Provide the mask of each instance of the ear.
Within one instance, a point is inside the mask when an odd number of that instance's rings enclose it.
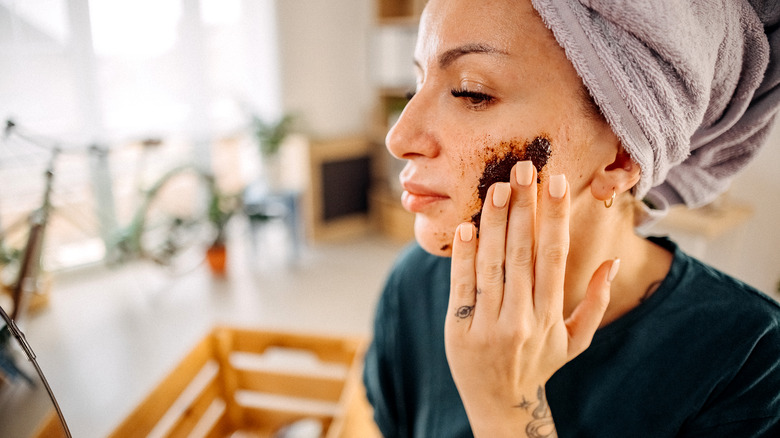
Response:
[[[630,156],[621,145],[618,145],[614,157],[611,157],[611,162],[605,163],[605,166],[597,172],[591,183],[591,194],[598,200],[605,201],[611,198],[613,191],[618,195],[629,190],[639,182],[641,172],[639,166]]]

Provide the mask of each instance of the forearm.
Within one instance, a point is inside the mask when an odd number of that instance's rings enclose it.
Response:
[[[556,431],[551,411],[546,399],[546,394],[543,386],[539,386],[534,390],[529,388],[521,392],[521,399],[512,403],[503,402],[473,403],[465,403],[468,417],[475,437],[500,438],[506,437],[549,438],[557,437]]]

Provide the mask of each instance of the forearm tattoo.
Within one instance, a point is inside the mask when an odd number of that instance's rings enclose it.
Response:
[[[526,427],[526,433],[528,438],[557,438],[557,433],[549,406],[546,399],[546,395],[543,386],[539,386],[537,393],[538,403],[532,413],[533,419]],[[523,400],[518,404],[515,407],[528,411],[534,404],[523,397]]]

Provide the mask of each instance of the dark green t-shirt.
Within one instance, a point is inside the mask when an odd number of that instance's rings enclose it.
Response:
[[[651,239],[675,254],[669,274],[654,294],[626,315],[597,331],[589,349],[560,369],[546,385],[547,397],[560,437],[780,437],[780,305],[760,292],[687,256],[666,239]],[[377,423],[386,437],[472,437],[468,421],[450,373],[444,351],[443,330],[449,292],[450,259],[432,256],[414,244],[400,257],[388,279],[376,313],[374,339],[366,357],[364,378]]]

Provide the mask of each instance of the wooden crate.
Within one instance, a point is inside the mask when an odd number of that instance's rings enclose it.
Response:
[[[360,339],[219,327],[198,343],[187,355],[109,436],[117,438],[157,436],[166,437],[201,436],[206,437],[270,437],[289,424],[304,419],[320,421],[324,438],[380,437],[372,420],[361,379],[363,354],[365,342]]]

